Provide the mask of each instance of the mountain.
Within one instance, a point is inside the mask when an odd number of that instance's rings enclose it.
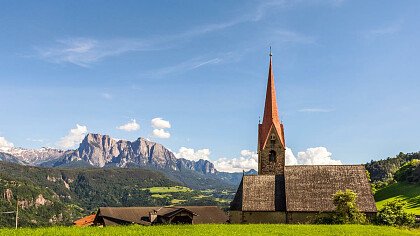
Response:
[[[5,152],[0,152],[0,160],[6,161],[23,165],[62,168],[142,168],[155,170],[165,174],[171,180],[180,182],[187,186],[195,189],[212,188],[235,188],[239,183],[243,173],[232,173],[218,172],[213,163],[207,160],[203,160],[193,161],[182,158],[176,158],[172,152],[159,143],[153,142],[143,138],[139,138],[135,141],[119,140],[114,139],[107,135],[95,134],[89,133],[84,138],[77,149],[64,151],[59,149],[45,148],[34,150],[19,148],[15,148],[9,149]],[[248,173],[254,173],[254,170]]]
[[[18,162],[19,164],[32,165],[36,166],[48,161],[56,159],[61,157],[70,151],[66,151],[58,149],[43,147],[44,148],[36,149],[13,148],[6,149],[2,151],[4,152],[0,152],[0,156],[7,154],[14,157]]]
[[[23,162],[19,159],[11,154],[4,152],[0,152],[0,161],[9,162],[19,164],[26,164]]]
[[[215,174],[217,171],[212,163],[206,160],[192,161],[183,158],[177,159],[174,154],[162,145],[142,138],[139,138],[133,142],[124,140],[116,140],[107,135],[95,134],[87,134],[81,143],[78,149],[66,153],[60,158],[55,159],[42,163],[41,166],[65,167],[77,163],[77,166],[110,167],[147,167],[151,168],[177,171],[184,170],[192,170],[204,174]]]

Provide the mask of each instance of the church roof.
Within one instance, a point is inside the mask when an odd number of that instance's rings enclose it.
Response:
[[[331,211],[335,210],[332,200],[332,196],[339,190],[343,191],[347,189],[354,191],[357,195],[357,205],[360,211],[365,212],[375,212],[377,211],[374,199],[371,191],[371,187],[366,175],[366,170],[363,165],[303,165],[299,166],[286,166],[285,170],[286,188],[286,207],[288,211]]]
[[[262,148],[266,142],[270,131],[273,126],[275,127],[280,137],[283,147],[285,147],[285,142],[284,137],[283,126],[280,121],[278,113],[278,108],[276,98],[276,94],[274,81],[274,77],[272,65],[272,56],[270,52],[270,58],[268,78],[267,86],[265,103],[263,120],[259,127],[260,140],[259,147]]]
[[[333,194],[340,190],[350,189],[357,194],[357,205],[360,211],[365,212],[376,212],[376,207],[369,182],[367,178],[364,166],[360,165],[302,165],[300,166],[285,166],[284,187],[280,184],[274,184],[274,177],[278,178],[282,175],[264,175],[244,176],[243,180],[234,199],[231,204],[231,210],[250,211],[271,211],[308,212],[330,212],[335,210],[332,200]],[[285,210],[281,208],[285,204]],[[285,198],[281,193],[285,194]]]

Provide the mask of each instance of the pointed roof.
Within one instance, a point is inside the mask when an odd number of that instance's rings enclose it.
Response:
[[[285,144],[283,130],[283,126],[280,121],[278,113],[278,108],[276,98],[276,94],[274,81],[274,77],[272,65],[272,54],[270,49],[270,57],[268,77],[265,105],[264,112],[263,121],[261,125],[260,133],[261,137],[260,142],[260,148],[263,147],[267,139],[272,126],[274,126],[279,136],[284,148]]]

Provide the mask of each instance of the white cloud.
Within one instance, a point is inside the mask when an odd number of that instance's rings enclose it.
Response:
[[[57,144],[59,147],[64,148],[72,148],[79,144],[83,139],[87,132],[87,127],[82,125],[76,124],[76,128],[70,130],[68,134],[60,139],[60,140]]]
[[[173,154],[178,158],[182,158],[193,161],[197,161],[201,159],[205,160],[209,160],[210,153],[211,153],[209,149],[200,149],[196,151],[195,150],[191,148],[181,147],[178,152]]]
[[[287,147],[286,146],[285,157],[285,165],[297,165],[298,163],[298,162],[293,153],[291,149]]]
[[[285,157],[286,165],[342,165],[341,161],[331,159],[331,153],[324,147],[318,147],[314,148],[308,148],[306,151],[298,153],[297,159],[290,148],[286,148]],[[256,152],[249,150],[242,150],[239,157],[233,158],[220,158],[213,162],[215,167],[218,171],[227,172],[242,172],[243,170],[247,171],[251,169],[258,170],[258,155]]]
[[[342,165],[342,162],[339,160],[333,160],[332,157],[332,153],[331,153],[324,147],[317,147],[313,148],[308,148],[306,151],[298,152],[298,155],[297,160],[298,164],[307,165]]]
[[[153,131],[153,135],[156,137],[164,139],[166,139],[170,138],[170,133],[166,131],[163,129],[154,129]]]
[[[257,170],[258,168],[258,157],[257,153],[249,150],[242,150],[240,153],[240,157],[230,159],[226,158],[219,158],[218,160],[214,161],[215,168],[219,171],[224,172],[242,172],[243,170],[247,171],[251,169],[253,169]]]
[[[151,124],[153,128],[160,129],[171,128],[171,125],[169,121],[165,120],[162,120],[164,119],[157,117],[159,118],[155,118],[151,120]]]
[[[38,142],[42,143],[46,141],[47,140],[42,139],[28,138],[25,139],[28,141],[34,142]]]
[[[5,137],[0,137],[0,151],[7,151],[15,146],[14,145],[14,144],[6,140]]]
[[[132,119],[131,121],[127,123],[120,126],[116,127],[117,129],[122,130],[129,132],[136,131],[140,129],[140,125],[137,123],[135,119]]]

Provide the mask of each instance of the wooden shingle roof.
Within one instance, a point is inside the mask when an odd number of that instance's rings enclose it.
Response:
[[[377,212],[376,207],[364,166],[360,165],[300,165],[298,166],[286,166],[284,178],[280,175],[264,175],[244,176],[236,194],[231,204],[230,210],[235,211],[279,211],[302,212],[327,212],[334,211],[335,207],[332,200],[333,194],[340,190],[350,189],[357,194],[357,205],[360,211],[365,212]]]
[[[149,225],[151,223],[141,219],[149,216],[149,212],[158,212],[158,214],[163,215],[170,214],[177,211],[177,209],[186,209],[194,214],[193,224],[200,224],[225,223],[228,221],[228,217],[226,213],[217,206],[181,206],[177,207],[100,207],[96,216],[95,221],[96,223],[102,222],[106,225],[130,224],[132,223],[136,224]]]
[[[370,184],[367,178],[365,169],[363,165],[303,165],[299,166],[285,166],[285,173],[286,199],[286,209],[289,211],[334,211],[335,207],[332,201],[333,194],[340,190],[344,190],[349,189],[353,191],[357,194],[357,205],[360,211],[365,212],[375,212],[377,211]]]

